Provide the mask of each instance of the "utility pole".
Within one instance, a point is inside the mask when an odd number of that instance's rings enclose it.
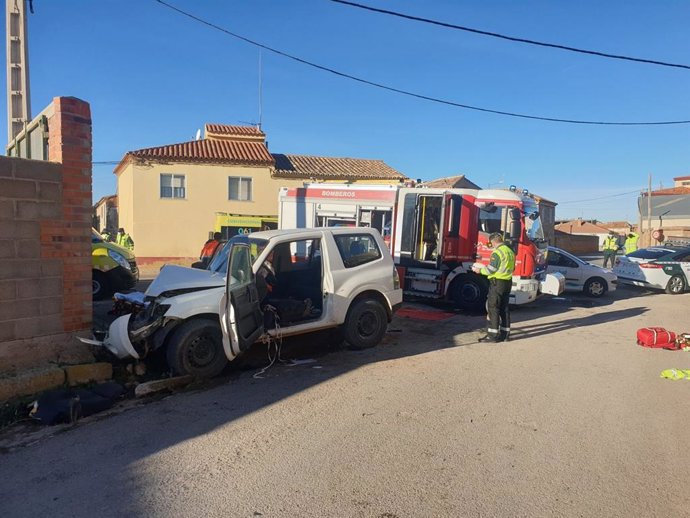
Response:
[[[652,175],[653,174],[649,173],[648,180],[647,208],[647,224],[649,235],[649,246],[652,246],[652,213],[651,215],[652,207],[651,199],[652,195]]]
[[[8,142],[12,140],[17,134],[23,130],[26,123],[31,120],[29,80],[28,45],[28,40],[26,10],[26,0],[6,0],[6,60],[7,94]]]

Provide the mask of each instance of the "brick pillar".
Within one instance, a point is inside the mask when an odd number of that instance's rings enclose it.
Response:
[[[62,163],[62,221],[45,221],[41,227],[41,244],[44,257],[61,257],[63,264],[63,326],[65,333],[90,329],[92,319],[91,258],[92,145],[92,123],[89,103],[73,97],[55,97],[53,101],[54,114],[48,119],[49,137],[49,160]]]

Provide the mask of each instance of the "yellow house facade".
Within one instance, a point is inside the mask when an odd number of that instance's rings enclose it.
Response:
[[[255,127],[206,124],[204,139],[127,152],[116,168],[119,224],[133,237],[138,264],[154,266],[167,262],[186,264],[194,262],[215,224],[217,213],[274,217],[278,214],[278,192],[281,187],[301,186],[306,182],[319,181],[345,183],[380,183],[396,184],[407,179],[403,174],[391,168],[380,160],[323,157],[269,153],[265,140],[265,134]]]

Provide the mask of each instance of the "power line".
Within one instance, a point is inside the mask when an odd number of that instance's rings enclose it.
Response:
[[[641,188],[633,191],[598,197],[585,199],[575,200],[571,200],[557,203],[560,205],[572,203],[577,203],[593,201],[623,196],[628,195],[635,193],[639,193],[644,190]]]
[[[162,0],[153,0],[161,5],[202,24],[257,47],[316,69],[364,84],[403,95],[436,103],[464,109],[517,118],[572,124],[585,125],[630,126],[650,126],[669,125],[690,124],[690,120],[660,121],[623,122],[611,121],[599,121],[555,118],[523,114],[475,106],[442,99],[397,88],[372,81],[330,68],[307,60],[258,42],[238,34],[176,7]]]
[[[660,66],[678,68],[690,70],[690,65],[680,64],[642,58],[613,54],[597,51],[584,49],[557,44],[533,40],[506,35],[440,21],[406,14],[398,12],[374,7],[344,0],[329,0],[333,2],[369,11],[393,16],[409,20],[421,22],[438,26],[497,38],[515,42],[551,48],[601,57],[635,62]]]

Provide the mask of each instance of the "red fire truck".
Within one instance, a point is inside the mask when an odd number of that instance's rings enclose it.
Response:
[[[279,195],[279,228],[304,228],[324,226],[364,226],[377,228],[389,245],[399,272],[405,295],[409,296],[452,300],[458,308],[476,310],[484,307],[488,286],[486,278],[473,273],[471,269],[473,262],[487,264],[492,252],[488,244],[488,235],[493,232],[503,232],[507,241],[517,254],[511,296],[511,304],[524,304],[535,300],[539,293],[560,294],[564,287],[564,279],[558,275],[546,274],[546,253],[547,247],[536,202],[526,191],[504,190],[451,189],[378,185],[342,185],[308,184],[300,188],[282,188]]]

